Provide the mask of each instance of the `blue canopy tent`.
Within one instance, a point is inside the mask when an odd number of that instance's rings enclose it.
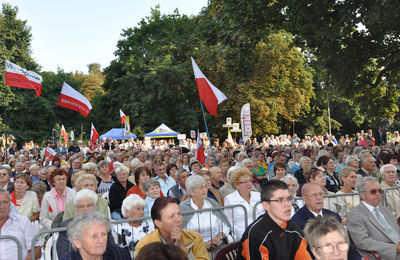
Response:
[[[145,137],[156,138],[172,138],[170,137],[176,138],[180,133],[174,131],[167,126],[163,123],[153,131],[144,135]]]
[[[111,130],[104,134],[100,136],[100,140],[104,140],[102,139],[105,138],[107,139],[111,137],[112,139],[119,140],[125,139],[126,140],[132,138],[137,139],[137,137],[135,134],[131,133],[127,136],[125,134],[125,128],[112,128]]]

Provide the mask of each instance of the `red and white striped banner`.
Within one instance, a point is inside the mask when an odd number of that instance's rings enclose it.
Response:
[[[36,91],[36,96],[40,96],[41,94],[42,88],[41,84],[42,80],[42,77],[38,74],[32,71],[29,71],[14,64],[6,60],[6,85],[14,87],[24,88],[28,89],[32,89]]]
[[[89,100],[80,93],[64,82],[59,99],[57,105],[60,106],[73,110],[74,110],[82,114],[83,116],[87,117],[89,114],[92,108],[91,104],[90,104]]]

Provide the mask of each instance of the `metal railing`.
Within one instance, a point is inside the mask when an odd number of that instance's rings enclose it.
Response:
[[[400,187],[392,187],[384,190],[382,204],[390,209],[397,219],[398,218],[400,217]]]
[[[15,237],[10,235],[1,235],[0,238],[0,245],[2,242],[1,240],[8,240],[6,239],[12,240],[16,243],[17,247],[17,254],[18,260],[22,260],[22,247],[21,243],[18,239],[18,238]],[[34,252],[33,250],[32,252]],[[33,254],[34,256],[34,253]]]

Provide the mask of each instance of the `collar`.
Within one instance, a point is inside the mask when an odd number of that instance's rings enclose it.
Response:
[[[370,205],[364,201],[362,201],[362,202],[367,209],[372,213],[375,207],[374,207],[371,205]]]
[[[58,193],[57,193],[55,188],[52,189],[52,194],[53,198],[57,198],[55,197],[59,196]],[[66,186],[61,196],[62,197],[64,197],[66,194],[67,187]]]
[[[317,213],[313,211],[307,207],[308,210],[316,217],[319,215],[323,216],[323,214],[322,210],[318,213]]]

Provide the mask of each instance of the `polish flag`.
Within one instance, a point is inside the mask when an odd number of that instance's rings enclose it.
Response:
[[[68,139],[68,135],[62,123],[61,134],[64,138],[65,145],[67,145]]]
[[[199,131],[197,133],[197,139],[196,156],[196,160],[198,160],[201,164],[202,165],[204,164],[205,160],[205,156],[203,147],[202,142],[200,138]]]
[[[122,110],[120,108],[119,113],[120,111],[121,125],[124,125],[124,123],[126,116]]]
[[[99,137],[99,135],[92,122],[91,127],[91,138],[90,136],[91,143],[95,144],[97,140]]]
[[[216,117],[218,117],[217,112],[218,105],[222,102],[228,98],[208,80],[200,70],[192,57],[191,59],[195,77],[200,98],[203,102],[205,105],[209,113]]]
[[[88,99],[86,98],[80,93],[64,82],[63,85],[59,99],[57,105],[60,106],[73,110],[77,111],[86,117],[88,116],[92,108],[92,107]]]
[[[45,155],[43,156],[50,158],[50,159],[54,158],[54,157],[56,154],[56,152],[52,149],[48,147],[47,147],[45,151]]]
[[[28,89],[32,89],[36,91],[36,96],[40,96],[41,94],[42,88],[41,84],[42,80],[42,77],[38,74],[32,71],[29,71],[18,66],[6,60],[6,71],[5,75],[6,79],[6,85],[14,87],[24,88]]]

